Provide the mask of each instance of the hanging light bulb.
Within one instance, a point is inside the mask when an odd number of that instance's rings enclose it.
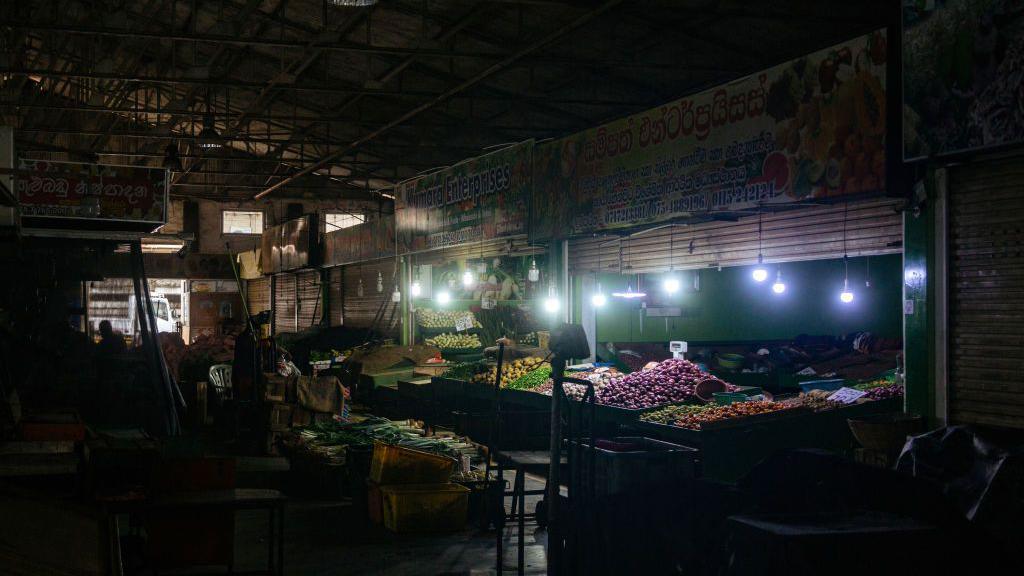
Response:
[[[844,276],[844,284],[842,292],[840,294],[840,300],[845,304],[851,303],[854,299],[854,293],[849,289],[848,262],[848,256],[844,253],[844,267],[845,271]]]
[[[451,302],[451,294],[447,290],[443,290],[437,294],[437,302],[442,305],[445,305]]]
[[[382,273],[379,271],[378,272],[376,287],[377,293],[382,293],[384,288],[383,281]]]
[[[781,278],[781,268],[777,269],[777,274],[775,282],[772,286],[772,289],[775,294],[781,294],[785,292],[787,286],[783,282]]]
[[[536,282],[539,280],[539,276],[540,272],[536,265],[535,259],[531,261],[531,266],[528,272],[528,280],[531,282]]]
[[[762,213],[759,206],[758,215],[758,263],[752,272],[752,276],[755,281],[759,283],[765,281],[768,276],[768,272],[763,265],[762,240]]]
[[[558,312],[561,304],[560,300],[557,296],[553,284],[549,289],[548,295],[543,304],[545,311],[552,314]]]
[[[592,305],[596,308],[599,308],[605,306],[607,302],[607,298],[603,293],[600,284],[598,282],[595,293],[592,295],[591,300]]]
[[[469,288],[475,285],[476,279],[473,273],[468,269],[467,269],[462,276],[462,283],[465,287]]]
[[[663,290],[668,294],[674,294],[680,290],[680,283],[679,279],[673,276],[670,276],[663,281]]]
[[[422,290],[421,285],[418,279],[414,280],[410,287],[410,293],[412,297],[420,297]]]
[[[767,279],[768,275],[768,271],[764,268],[762,255],[759,254],[758,259],[758,264],[752,272],[752,278],[757,282],[763,282]]]
[[[854,301],[854,294],[849,288],[848,284],[848,280],[844,280],[844,286],[842,291],[840,294],[840,300],[844,303],[848,304]]]
[[[359,278],[357,288],[357,296],[362,297],[364,294],[363,283],[361,278]]]

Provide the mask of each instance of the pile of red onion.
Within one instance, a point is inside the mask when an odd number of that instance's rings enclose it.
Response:
[[[703,372],[692,362],[682,359],[668,359],[647,370],[639,371],[611,380],[597,394],[597,403],[631,409],[638,409],[670,403],[687,401],[695,399],[695,386],[711,376]]]

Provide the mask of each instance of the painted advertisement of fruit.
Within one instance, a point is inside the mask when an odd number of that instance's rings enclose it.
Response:
[[[886,42],[884,34],[877,32],[858,47],[845,46],[829,51],[816,59],[812,57],[797,60],[783,70],[769,88],[768,112],[777,122],[776,138],[779,150],[786,155],[792,172],[792,185],[784,190],[790,199],[817,198],[883,190],[885,185],[885,166],[884,151],[886,106],[885,102],[884,71]]]
[[[943,2],[903,2],[903,115],[904,121],[903,154],[905,161],[1024,142],[1024,55],[1024,0],[947,0]]]
[[[759,206],[846,195],[883,194],[885,189],[886,93],[887,37],[884,29],[723,84],[537,147],[534,181],[534,219],[543,220],[545,232],[562,237],[647,225],[674,219],[699,218],[711,213],[748,211]],[[540,204],[549,211],[546,216],[536,214]]]

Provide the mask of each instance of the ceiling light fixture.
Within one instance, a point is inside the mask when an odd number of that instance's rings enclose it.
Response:
[[[206,101],[206,114],[204,115],[202,127],[197,139],[197,143],[200,148],[208,150],[221,148],[223,145],[223,139],[217,130],[215,124],[215,119],[211,110],[211,96],[208,91]]]
[[[781,268],[777,269],[777,274],[775,282],[772,286],[772,289],[775,294],[781,294],[785,292],[787,286],[783,282],[781,278]]]
[[[854,298],[854,294],[849,287],[849,275],[847,245],[847,219],[848,203],[844,203],[843,236],[843,244],[844,254],[843,258],[844,266],[844,284],[843,289],[840,294],[840,300],[846,304],[853,302]]]

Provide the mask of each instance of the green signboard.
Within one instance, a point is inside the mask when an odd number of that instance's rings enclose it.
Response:
[[[405,250],[413,251],[458,245],[526,233],[526,229],[532,172],[533,141],[528,141],[483,156],[462,162],[447,169],[400,183],[396,189],[396,220],[401,244]]]
[[[531,224],[531,240],[578,235],[650,224],[673,219],[746,210],[762,205],[883,192],[885,185],[886,105],[886,33],[881,30],[728,83],[536,148]]]

